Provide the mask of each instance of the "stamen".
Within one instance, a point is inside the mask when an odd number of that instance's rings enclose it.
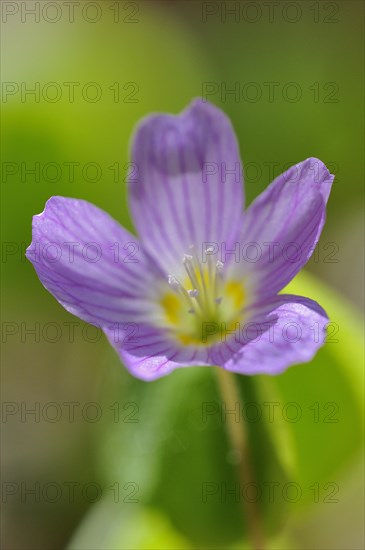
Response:
[[[214,289],[215,270],[214,267],[212,254],[209,252],[213,252],[213,248],[209,246],[206,250],[207,259],[208,271],[208,276],[210,281],[212,282],[211,285]]]
[[[184,255],[184,261],[183,259],[184,266],[191,283],[194,288],[198,288],[200,286],[194,272],[193,257],[190,255]]]
[[[213,251],[213,247],[209,246],[205,250],[207,257],[207,265],[205,269],[197,255],[194,245],[190,245],[189,250],[192,254],[184,254],[182,261],[187,275],[187,281],[183,285],[177,278],[172,275],[168,275],[168,282],[172,289],[182,296],[186,303],[188,314],[197,315],[203,319],[215,318],[218,306],[222,303],[223,281],[222,272],[225,264],[219,260],[214,262]],[[192,287],[187,289],[186,283]]]
[[[205,303],[206,307],[204,309],[206,314],[209,314],[210,307],[209,306],[209,298],[207,290],[206,283],[201,263],[197,255],[194,245],[190,245],[189,248],[193,253],[192,260],[192,264],[195,281],[197,279],[195,274],[198,270],[200,277],[200,285],[195,285],[198,287],[202,287],[204,296]]]
[[[168,275],[168,283],[174,290],[178,290],[181,286],[181,285],[177,279],[173,276],[172,275]]]
[[[174,276],[170,275],[168,275],[168,281],[169,285],[173,288],[173,290],[182,295],[185,300],[186,300],[189,310],[187,311],[193,310],[194,314],[196,312],[193,308],[193,304],[191,298],[192,297],[196,297],[193,291],[187,291],[182,285]],[[193,292],[193,294],[190,293]]]
[[[167,294],[161,303],[166,313],[167,317],[177,334],[181,334],[182,343],[200,342],[201,323],[205,321],[218,323],[222,321],[226,321],[227,327],[231,327],[234,321],[238,319],[241,314],[244,297],[244,289],[239,281],[226,279],[225,264],[217,258],[214,247],[208,246],[205,250],[205,257],[201,258],[197,253],[197,248],[191,245],[188,250],[189,254],[184,254],[180,268],[180,276],[168,275],[168,283],[175,295]]]
[[[197,289],[192,289],[194,290],[188,290],[188,293],[190,297],[196,297],[200,294],[199,293]]]
[[[185,263],[189,263],[193,260],[193,256],[186,254],[184,254],[183,261]]]

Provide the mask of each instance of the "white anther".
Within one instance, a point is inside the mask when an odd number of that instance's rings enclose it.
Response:
[[[223,269],[224,265],[224,263],[218,260],[216,263],[216,269],[219,271]]]
[[[188,293],[190,297],[196,297],[200,294],[199,293],[197,289],[192,289],[194,290],[188,290]]]
[[[193,258],[193,256],[186,254],[184,254],[183,261],[184,263],[188,263],[192,262]]]
[[[177,289],[180,287],[180,283],[179,282],[174,276],[170,275],[168,277],[168,283],[172,288]]]

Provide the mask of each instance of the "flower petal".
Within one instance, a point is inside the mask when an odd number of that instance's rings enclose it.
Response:
[[[139,322],[125,331],[110,328],[104,330],[109,340],[132,375],[145,380],[153,380],[164,376],[181,367],[217,365],[229,370],[243,374],[255,374],[259,373],[276,374],[294,364],[309,361],[324,342],[325,330],[328,319],[323,309],[315,302],[306,298],[290,295],[280,295],[253,309],[250,314],[249,321],[238,325],[234,335],[228,335],[211,347],[193,346],[181,346],[169,337],[166,331]]]
[[[242,272],[253,292],[261,298],[275,295],[289,283],[307,261],[312,253],[319,238],[325,219],[325,207],[334,177],[319,159],[310,158],[293,167],[277,178],[272,183],[250,206],[244,214],[241,236],[241,249],[240,266],[232,266]]]
[[[175,341],[168,337],[165,331],[142,323],[134,324],[133,329],[123,331],[117,331],[114,329],[103,329],[111,345],[115,348],[121,359],[133,376],[149,381],[159,378],[168,374],[177,368],[193,366],[206,366],[210,364],[208,360],[208,349],[204,348],[185,347],[177,345]]]
[[[26,253],[27,258],[32,262],[42,283],[68,311],[93,324],[105,326],[115,323],[138,321],[152,315],[152,301],[157,269],[147,258],[136,239],[107,214],[93,205],[83,200],[60,197],[52,197],[47,203],[43,213],[33,217],[33,240]]]
[[[206,102],[196,100],[178,116],[164,114],[149,116],[137,128],[132,147],[132,159],[138,174],[136,180],[130,183],[130,203],[137,229],[149,252],[170,272],[174,272],[177,264],[181,264],[181,256],[187,252],[190,245],[195,245],[199,251],[203,242],[228,243],[233,242],[239,229],[243,206],[243,191],[242,168],[237,142],[230,121],[219,109]]]
[[[265,374],[276,375],[292,365],[310,361],[325,341],[326,327],[328,322],[328,318],[324,310],[314,301],[307,298],[291,295],[279,295],[263,306],[262,312],[256,310],[256,315],[259,319],[264,310],[268,310],[266,315],[269,328],[260,335],[260,330],[251,336],[252,341],[240,347],[224,365],[225,369],[235,372],[248,375],[259,374]],[[258,327],[265,325],[263,319]]]

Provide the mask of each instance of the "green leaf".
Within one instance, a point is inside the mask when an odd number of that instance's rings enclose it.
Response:
[[[132,507],[116,503],[109,499],[104,499],[94,506],[75,534],[68,546],[68,550],[124,550],[129,550],[133,549],[144,550],[188,550],[192,548],[188,541],[175,531],[166,517],[157,511],[140,507],[136,504]]]
[[[246,422],[257,488],[260,494],[257,503],[264,520],[266,535],[270,539],[285,529],[285,524],[305,507],[315,503],[318,492],[320,500],[328,497],[338,481],[338,477],[360,449],[362,440],[361,421],[362,401],[361,390],[361,329],[354,311],[336,294],[311,276],[303,273],[289,288],[290,292],[315,298],[328,310],[331,320],[339,325],[338,344],[326,344],[310,363],[291,367],[280,376],[234,376],[242,402],[233,407],[238,423]],[[149,384],[123,377],[129,382],[121,391],[139,404],[140,423],[132,425],[116,425],[104,449],[102,461],[107,480],[133,481],[139,484],[141,504],[151,506],[168,517],[172,527],[195,547],[229,546],[247,540],[244,512],[244,500],[253,496],[239,480],[236,455],[232,452],[227,433],[227,408],[232,408],[219,394],[214,368],[197,367],[188,369],[180,369],[167,377]]]

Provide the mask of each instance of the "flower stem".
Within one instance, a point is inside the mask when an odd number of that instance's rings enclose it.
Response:
[[[244,422],[236,422],[233,413],[226,415],[226,423],[227,433],[230,441],[231,449],[237,453],[240,458],[240,461],[237,467],[241,486],[250,483],[255,483],[250,454],[249,450],[247,426]],[[251,502],[244,498],[243,502],[245,522],[248,530],[248,537],[252,550],[263,550],[265,548],[261,514],[256,502]],[[242,402],[234,379],[234,374],[218,366],[217,371],[218,383],[221,395],[227,410],[235,410],[236,404]]]

